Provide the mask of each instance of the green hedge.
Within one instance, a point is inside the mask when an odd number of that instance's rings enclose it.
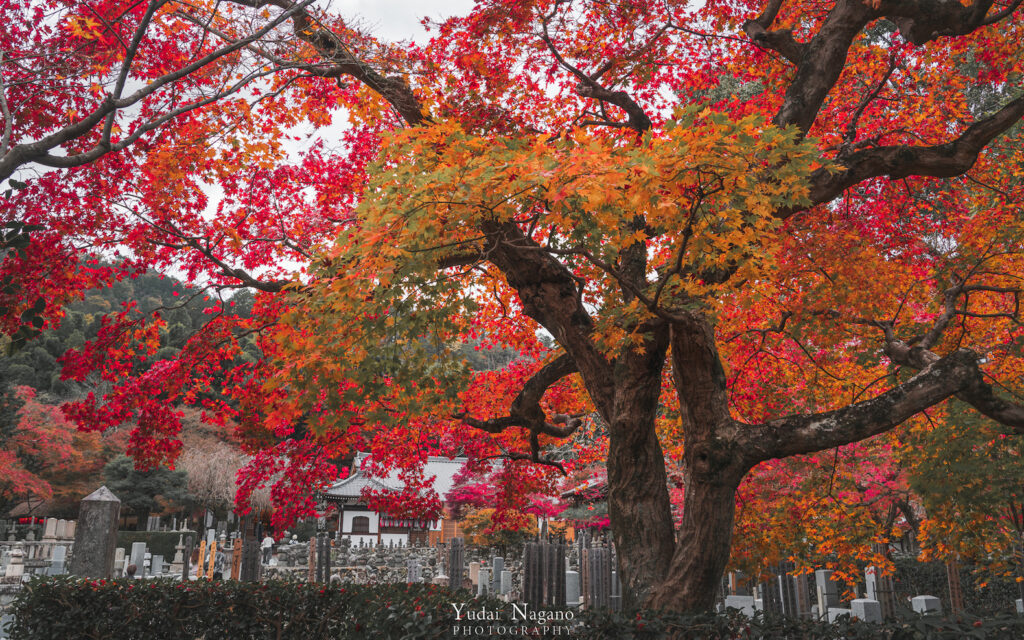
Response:
[[[493,599],[472,600],[468,591],[455,592],[431,585],[324,585],[282,582],[253,583],[196,581],[185,584],[169,580],[130,580],[98,581],[59,577],[32,579],[19,594],[14,604],[14,623],[8,631],[13,640],[89,639],[146,640],[232,640],[236,639],[345,640],[435,640],[458,637],[493,638],[513,636],[494,627],[509,626],[510,605]],[[572,620],[554,620],[559,636],[582,640],[628,639],[653,640],[670,637],[680,640],[745,640],[785,638],[791,640],[958,640],[968,638],[995,640],[1024,638],[1024,618],[1005,616],[980,619],[965,616],[957,620],[924,618],[906,612],[902,619],[879,626],[845,618],[835,624],[764,616],[748,619],[734,610],[722,615],[632,614],[581,614]],[[453,602],[468,611],[498,612],[498,621],[456,621]],[[452,634],[455,625],[461,625],[462,633]],[[535,622],[514,624],[535,627]]]
[[[1024,637],[1024,618],[1006,615],[983,619],[967,616],[951,619],[918,616],[909,610],[901,611],[897,619],[883,624],[867,623],[845,616],[833,623],[775,616],[767,617],[759,613],[753,618],[748,618],[734,609],[727,614],[686,615],[643,612],[635,615],[600,613],[589,615],[581,632],[573,636],[578,640],[604,640],[614,638],[626,640],[747,640],[962,640],[972,638],[983,640],[1019,640]]]
[[[34,579],[23,587],[14,604],[14,621],[8,632],[12,640],[48,640],[59,639],[176,640],[339,639],[382,640],[450,638],[454,613],[451,603],[469,601],[469,591],[457,593],[431,585],[326,585],[270,581],[262,583],[199,580],[186,583],[163,579],[98,581],[59,577]],[[507,607],[505,603],[494,600],[486,601],[488,608]]]

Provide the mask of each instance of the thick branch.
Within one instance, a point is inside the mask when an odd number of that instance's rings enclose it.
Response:
[[[611,414],[614,391],[612,379],[612,364],[594,343],[592,336],[594,324],[583,302],[579,285],[571,271],[532,239],[513,222],[483,221],[479,227],[493,245],[487,259],[504,273],[507,281],[522,301],[524,313],[547,329],[575,362],[590,396],[595,402],[599,413],[607,420]]]
[[[928,0],[884,0],[877,4],[861,0],[840,0],[830,12],[817,33],[805,44],[798,44],[786,30],[767,31],[777,11],[771,3],[762,16],[743,25],[747,34],[756,44],[774,49],[796,64],[797,70],[774,121],[780,127],[795,125],[805,132],[809,131],[822,105],[845,67],[847,54],[855,37],[873,20],[884,17],[893,21],[907,40],[917,45],[945,36],[960,36],[968,34],[983,26],[995,23],[1011,15],[1022,2],[1017,0],[1001,11],[988,15],[993,0],[978,0],[968,7],[956,2]]]
[[[859,441],[887,431],[916,414],[935,405],[960,392],[980,385],[987,386],[978,367],[977,354],[968,350],[959,350],[932,363],[904,383],[871,399],[853,404],[837,410],[809,415],[792,415],[758,425],[751,425],[741,430],[742,450],[747,451],[748,463],[752,465],[764,460],[820,451]],[[1024,434],[1024,420],[1010,425]],[[998,408],[995,402],[990,402],[992,409]]]
[[[964,173],[972,167],[985,146],[1024,117],[1024,95],[1006,105],[994,114],[971,125],[959,137],[945,144],[930,146],[911,146],[907,145],[887,146],[859,150],[837,160],[845,169],[835,173],[822,169],[811,175],[810,199],[815,204],[827,202],[837,197],[846,189],[864,180],[881,176],[897,179],[914,175],[937,177],[953,177]],[[787,217],[805,208],[795,208],[778,212],[781,217]]]
[[[773,122],[780,127],[795,125],[805,132],[809,131],[826,97],[837,81],[845,66],[847,53],[855,37],[876,16],[868,4],[859,0],[840,0],[832,10],[816,35],[797,50],[786,42],[785,36],[780,34],[774,38],[784,47],[780,52],[788,58],[798,55],[796,74],[786,92],[785,100]],[[754,38],[759,35],[755,29]]]
[[[566,354],[562,354],[536,372],[525,384],[511,404],[509,416],[487,420],[480,420],[470,417],[464,412],[452,416],[470,426],[489,433],[500,433],[511,427],[526,428],[529,432],[530,454],[503,451],[503,456],[511,460],[525,460],[556,467],[565,475],[564,467],[558,461],[540,454],[539,434],[560,438],[566,438],[572,435],[582,424],[581,416],[570,416],[563,414],[553,414],[550,423],[539,402],[547,390],[562,378],[577,372],[575,362]]]
[[[553,385],[563,378],[578,372],[574,360],[566,354],[562,354],[536,372],[525,384],[511,404],[509,416],[487,420],[480,420],[470,417],[464,412],[453,416],[473,427],[491,433],[499,433],[510,427],[519,427],[528,429],[531,433],[531,437],[541,434],[559,438],[570,437],[583,422],[579,417],[572,417],[559,414],[554,415],[549,422],[540,402],[545,392]]]
[[[762,13],[758,18],[746,21],[742,28],[747,35],[755,44],[778,52],[785,58],[794,64],[799,64],[804,51],[804,44],[798,42],[794,39],[791,29],[769,30],[777,15],[782,5],[782,0],[770,0]]]
[[[297,37],[311,45],[327,61],[335,65],[330,75],[347,75],[361,82],[388,102],[407,123],[414,126],[432,121],[406,81],[400,77],[385,77],[368,64],[353,54],[338,35],[323,26],[304,9],[307,2],[301,4],[288,0],[229,0],[238,4],[258,8],[268,5],[278,6],[293,15],[293,30]]]
[[[968,6],[957,2],[936,2],[932,0],[898,0],[894,2],[887,2],[882,5],[883,14],[894,22],[903,36],[910,42],[916,45],[921,45],[941,37],[958,36],[969,34],[980,27],[999,22],[1011,14],[1021,5],[1021,0],[1015,0],[1002,10],[990,15],[988,13],[993,4],[993,0],[977,0]]]

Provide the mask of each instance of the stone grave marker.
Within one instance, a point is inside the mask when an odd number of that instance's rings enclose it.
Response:
[[[833,573],[831,570],[817,570],[815,573],[815,580],[818,597],[818,603],[819,611],[827,611],[832,608],[836,607],[840,604],[837,585],[832,581],[831,577]]]
[[[101,579],[108,579],[112,578],[120,504],[120,500],[104,486],[100,488],[82,500],[75,534],[74,553],[71,560],[70,573],[80,576]]]
[[[741,595],[729,595],[724,600],[724,604],[725,608],[732,608],[740,610],[743,614],[753,618],[755,611],[754,603],[755,599],[753,596]]]
[[[118,547],[115,551],[114,560],[114,575],[122,576],[127,563],[125,561],[126,552],[125,548]]]
[[[852,615],[865,622],[880,623],[883,621],[881,605],[877,600],[871,599],[855,599],[851,601],[851,611]]]
[[[500,593],[500,584],[501,574],[504,569],[504,558],[496,556],[492,560],[492,566],[490,575],[491,577],[491,583],[490,593]]]
[[[412,583],[418,583],[422,581],[421,567],[418,561],[414,559],[409,559],[407,562],[407,582]]]
[[[21,542],[15,544],[13,548],[8,553],[8,562],[5,571],[4,577],[10,581],[16,581],[21,579],[24,574],[24,553]]]
[[[63,545],[58,545],[54,547],[50,560],[50,565],[46,574],[52,576],[62,575],[66,573],[66,563],[67,547]]]
[[[828,622],[835,623],[837,619],[841,616],[846,615],[852,615],[851,609],[847,608],[833,607],[828,608],[827,616]]]
[[[936,597],[928,595],[921,595],[911,598],[911,607],[913,611],[922,615],[942,615],[942,610],[941,601]]]
[[[54,518],[46,518],[44,522],[44,528],[42,540],[49,542],[55,540],[57,536],[56,530],[58,521]]]
[[[811,597],[810,576],[806,574],[802,574],[791,577],[794,585],[794,615],[801,618],[809,618],[811,615]]]
[[[145,566],[146,544],[145,542],[132,542],[129,563],[135,565],[137,569],[136,577],[140,578],[145,577]]]
[[[578,571],[567,571],[565,580],[566,588],[566,605],[572,607],[578,607],[580,603],[581,592],[580,587],[580,576]]]
[[[183,563],[183,554],[184,548],[183,535],[179,535],[179,540],[175,547],[175,554],[170,565],[169,570],[172,574],[179,575],[181,571]]]
[[[193,550],[194,540],[192,534],[186,534],[185,536],[183,554],[183,558],[181,570],[181,581],[186,582],[190,579],[191,565],[191,558]]]
[[[464,539],[460,537],[456,537],[451,542],[448,557],[447,571],[449,578],[449,586],[453,589],[461,589],[465,577],[465,572],[464,559],[465,555]]]

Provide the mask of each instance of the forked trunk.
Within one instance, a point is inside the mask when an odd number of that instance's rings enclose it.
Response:
[[[618,558],[626,607],[645,600],[653,586],[662,580],[668,568],[675,548],[675,537],[666,482],[666,474],[662,450],[655,435],[652,423],[651,429],[636,429],[636,437],[625,443],[622,438],[612,439],[608,459],[609,511]],[[617,428],[626,429],[630,427],[620,423]]]
[[[714,604],[718,587],[729,558],[735,508],[735,487],[728,484],[691,481],[687,486],[683,520],[679,534],[679,541],[667,572],[662,581],[650,594],[644,605],[649,608],[677,611],[701,611],[711,609]]]
[[[664,455],[655,431],[655,420],[659,407],[661,376],[667,344],[667,332],[661,332],[648,343],[643,353],[629,353],[620,357],[615,366],[615,397],[609,421],[609,451],[607,464],[609,493],[608,504],[626,607],[643,602],[653,586],[660,581],[667,571],[675,546],[674,526],[672,522]]]

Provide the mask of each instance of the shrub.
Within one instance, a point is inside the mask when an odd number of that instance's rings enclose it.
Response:
[[[734,609],[724,614],[698,614],[694,615],[641,612],[633,615],[598,612],[584,617],[584,627],[574,636],[574,640],[603,640],[613,638],[627,640],[755,640],[962,640],[969,637],[984,640],[1018,640],[1024,636],[1024,618],[1005,616],[983,619],[967,615],[954,620],[934,617],[922,617],[908,610],[899,611],[898,619],[881,624],[867,623],[845,615],[834,623],[777,616],[766,616],[759,612],[754,618],[749,618]]]
[[[193,581],[186,584],[171,580],[95,580],[59,577],[34,579],[23,587],[14,604],[14,622],[8,632],[13,640],[49,640],[63,638],[195,640],[320,639],[437,639],[450,637],[455,614],[451,604],[470,600],[469,591],[456,592],[432,585],[327,585],[270,581],[264,583]],[[476,602],[471,607],[506,608],[506,603],[492,600]]]
[[[261,583],[154,580],[120,580],[108,581],[60,577],[32,579],[20,592],[14,604],[14,620],[9,632],[12,640],[88,639],[160,640],[267,640],[435,640],[453,638],[453,626],[507,625],[510,605],[494,599],[471,599],[471,593],[428,585],[326,585],[272,581]],[[905,611],[901,619],[880,625],[844,618],[834,624],[759,615],[751,620],[733,610],[725,614],[581,613],[570,621],[555,620],[555,626],[579,625],[556,635],[581,640],[654,640],[671,637],[677,640],[936,640],[957,639],[1006,640],[1024,638],[1024,618],[1006,616],[981,619],[966,616],[956,619],[922,618]],[[453,603],[477,612],[484,610],[500,613],[499,622],[456,621]],[[459,637],[500,637],[504,633],[464,631]]]

